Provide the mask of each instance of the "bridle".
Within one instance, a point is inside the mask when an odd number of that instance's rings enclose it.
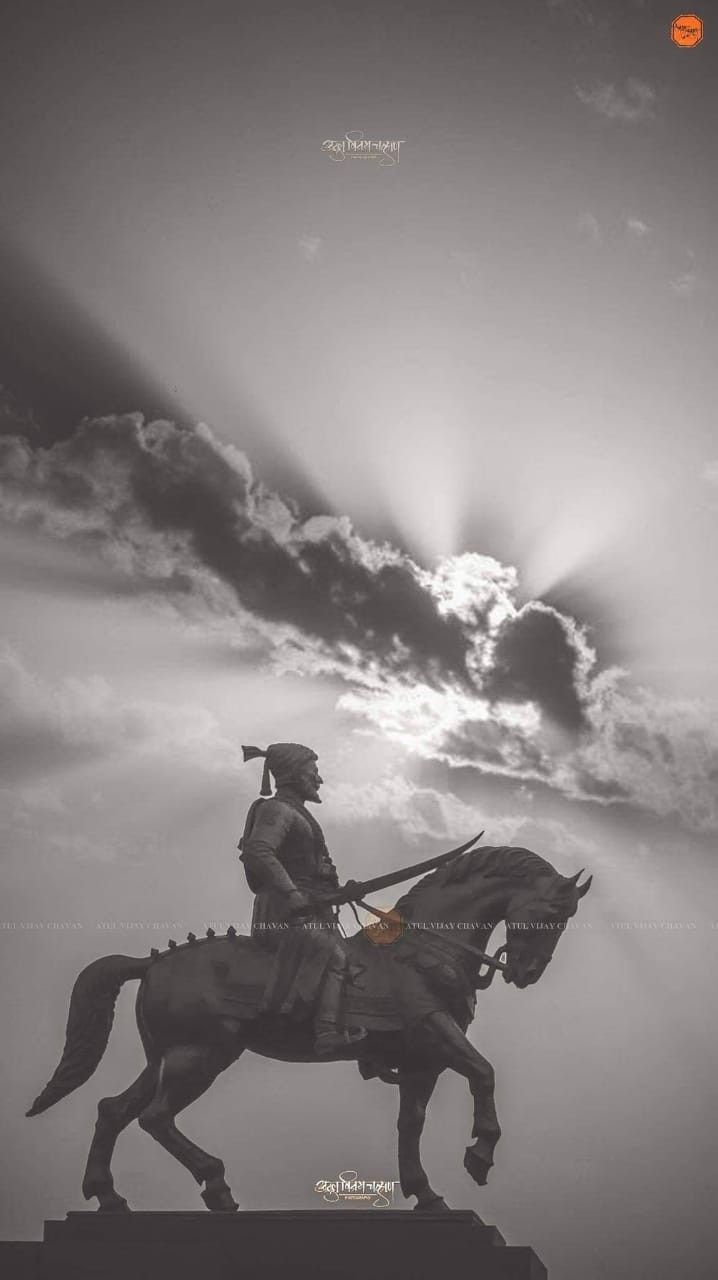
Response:
[[[484,990],[489,987],[497,971],[506,969],[506,962],[501,958],[509,950],[505,943],[492,956],[469,943],[457,938],[450,938],[426,925],[417,927],[416,932],[427,933],[438,938],[446,945],[457,948],[461,951],[471,954],[473,958],[479,960],[477,971],[472,977],[472,982],[476,990]],[[365,910],[381,919],[396,925],[396,917],[373,906],[358,898],[358,904]],[[362,927],[353,904],[349,902],[358,924]],[[487,973],[481,975],[480,971],[483,964],[489,966]]]

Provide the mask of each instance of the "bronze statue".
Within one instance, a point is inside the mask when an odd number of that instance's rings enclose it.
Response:
[[[449,1067],[467,1079],[474,1103],[473,1143],[466,1148],[464,1166],[478,1185],[485,1185],[500,1132],[494,1104],[494,1072],[465,1034],[475,1012],[475,996],[501,968],[505,980],[523,989],[541,978],[565,926],[592,881],[560,875],[548,862],[524,847],[467,847],[364,884],[339,885],[319,827],[308,818],[305,801],[319,796],[315,754],[304,747],[305,757],[268,750],[266,760],[278,783],[278,794],[250,809],[241,857],[258,895],[252,937],[240,936],[231,926],[226,936],[194,937],[142,959],[113,954],[94,961],[77,978],[71,998],[64,1052],[56,1071],[27,1114],[38,1115],[86,1081],[98,1065],[109,1039],[117,995],[123,982],[140,978],[135,1014],[148,1063],[122,1094],[101,1100],[83,1182],[84,1197],[97,1197],[100,1211],[127,1211],[127,1201],[115,1191],[110,1166],[117,1135],[134,1119],[192,1173],[209,1210],[236,1211],[222,1162],[186,1138],[175,1125],[176,1115],[204,1093],[219,1074],[246,1050],[283,1061],[357,1060],[362,1075],[396,1083],[399,1088],[398,1147],[400,1187],[420,1211],[437,1212],[448,1207],[430,1185],[420,1159],[420,1140],[427,1106],[439,1074]],[[397,902],[393,916],[402,922],[389,945],[379,946],[363,928],[339,945],[335,928],[318,929],[331,943],[306,943],[312,928],[276,929],[287,938],[268,946],[259,924],[291,925],[293,904],[311,918],[304,923],[334,926],[334,906],[418,873],[429,865],[435,867]],[[507,944],[492,958],[484,950],[495,926],[506,922]],[[309,786],[314,781],[314,797],[297,790],[297,763]],[[346,1036],[342,1023],[366,1033]],[[345,983],[343,1011],[338,995]]]
[[[338,907],[321,902],[329,889],[339,889],[339,880],[320,825],[306,807],[306,802],[322,803],[318,791],[323,782],[318,769],[316,752],[300,744],[279,742],[262,751],[255,747],[243,747],[245,761],[265,757],[261,796],[250,808],[240,846],[249,885],[256,894],[252,922],[252,937],[279,950],[261,1008],[290,1015],[295,999],[301,999],[303,984],[309,982],[310,998],[319,990],[314,1021],[315,1032],[314,1051],[321,1057],[367,1036],[363,1027],[339,1029],[342,994],[347,974],[347,956],[338,931]],[[276,795],[271,798],[270,772],[275,777]]]

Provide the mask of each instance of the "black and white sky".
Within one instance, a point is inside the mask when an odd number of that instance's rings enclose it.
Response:
[[[716,1178],[714,986],[718,809],[718,433],[715,426],[716,236],[716,50],[708,12],[702,45],[680,50],[668,38],[676,8],[660,0],[555,0],[462,4],[97,3],[23,2],[5,19],[0,122],[0,500],[4,597],[1,658],[3,1015],[13,1026],[4,1058],[4,1236],[34,1238],[42,1220],[82,1206],[78,1186],[96,1098],[125,1087],[140,1059],[128,995],[106,1059],[90,1085],[33,1125],[20,1117],[57,1060],[71,983],[82,964],[110,949],[141,955],[173,934],[250,915],[234,845],[259,779],[241,766],[241,742],[299,740],[316,747],[326,787],[321,819],[344,877],[381,871],[486,826],[488,839],[531,846],[567,874],[586,864],[595,884],[546,978],[531,992],[489,991],[471,1036],[496,1067],[503,1136],[490,1186],[479,1195],[460,1165],[470,1110],[461,1081],[441,1082],[426,1135],[427,1162],[453,1207],[474,1208],[542,1256],[554,1280],[710,1274]],[[361,1083],[352,1067],[289,1068],[244,1059],[188,1116],[188,1129],[220,1148],[244,1205],[313,1207],[313,1182],[349,1167],[394,1177],[394,1097],[385,1086]],[[186,1208],[194,1190],[185,1173],[137,1131],[117,1151],[117,1175],[147,1207]],[[398,163],[331,156],[321,144],[361,129],[366,138],[401,142]],[[318,1137],[310,1116],[320,1101],[332,1114]]]

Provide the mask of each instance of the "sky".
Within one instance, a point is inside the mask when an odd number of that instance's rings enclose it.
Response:
[[[427,5],[231,3],[57,6],[25,0],[8,19],[0,117],[0,511],[2,523],[2,1016],[12,1030],[3,1055],[3,1237],[39,1239],[42,1221],[84,1206],[79,1187],[97,1099],[125,1088],[142,1062],[126,988],[108,1051],[92,1081],[38,1121],[22,1115],[59,1058],[70,988],[81,966],[110,951],[133,953],[252,913],[235,846],[260,776],[241,762],[241,743],[298,740],[318,750],[325,789],[320,818],[343,879],[396,868],[487,829],[487,842],[528,845],[566,875],[585,865],[595,881],[549,972],[532,991],[493,988],[482,996],[470,1039],[495,1064],[502,1137],[488,1187],[479,1191],[461,1168],[471,1111],[465,1083],[446,1074],[430,1107],[423,1162],[453,1208],[474,1208],[513,1243],[532,1244],[554,1279],[713,1274],[717,1034],[709,1016],[717,935],[718,449],[714,404],[716,292],[716,55],[709,24],[697,49],[677,49],[668,36],[674,9],[660,0]],[[315,1208],[314,1181],[354,1167],[365,1177],[395,1177],[396,1095],[347,1065],[292,1068],[245,1057],[187,1114],[187,1132],[223,1157],[243,1206]],[[115,1182],[138,1208],[193,1208],[197,1193],[189,1176],[135,1127],[118,1144]],[[402,145],[366,159],[322,145],[362,136]]]

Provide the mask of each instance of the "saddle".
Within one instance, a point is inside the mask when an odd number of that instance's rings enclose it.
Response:
[[[362,931],[344,942],[349,963],[344,998],[344,1017],[347,1024],[364,1026],[368,1031],[401,1030],[434,1010],[449,1010],[460,1023],[468,1023],[474,1012],[475,998],[471,985],[442,947],[423,937],[405,938],[394,944],[377,946]],[[326,960],[307,943],[306,935],[292,929],[273,951],[251,937],[239,936],[214,940],[213,981],[215,1003],[225,1015],[251,1020],[266,1012],[265,993],[272,989],[272,1012],[285,1013],[295,1023],[311,1019]]]

